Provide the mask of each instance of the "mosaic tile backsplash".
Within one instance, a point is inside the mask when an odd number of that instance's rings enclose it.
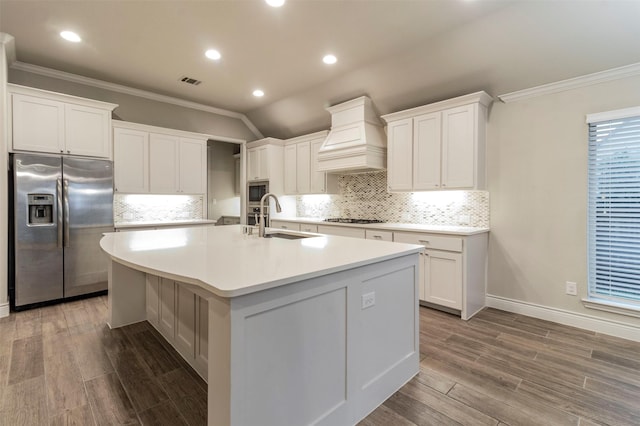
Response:
[[[114,196],[114,222],[117,224],[121,223],[140,222],[164,222],[174,220],[183,220],[202,219],[204,211],[204,195],[166,195],[144,194],[115,194]]]
[[[377,219],[393,222],[437,225],[460,226],[489,227],[489,193],[485,191],[433,191],[409,193],[387,193],[387,171],[376,171],[376,172],[342,175],[338,178],[339,193],[332,195],[308,195],[296,197],[297,217],[314,217],[318,218],[339,217]]]

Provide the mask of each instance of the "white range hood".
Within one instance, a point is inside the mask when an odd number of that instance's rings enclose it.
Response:
[[[318,154],[318,170],[327,172],[344,173],[378,170],[386,168],[386,136],[379,118],[375,114],[369,97],[363,96],[328,108],[326,109],[332,114],[332,124],[331,129]]]

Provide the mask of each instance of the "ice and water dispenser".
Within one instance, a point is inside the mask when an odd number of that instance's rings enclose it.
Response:
[[[53,215],[54,195],[50,194],[28,194],[28,211],[29,215],[28,220],[28,225],[53,225],[54,221]]]

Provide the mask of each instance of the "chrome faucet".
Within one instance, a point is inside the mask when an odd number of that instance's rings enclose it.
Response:
[[[266,232],[265,231],[265,223],[264,206],[264,202],[268,197],[272,197],[275,201],[276,212],[281,213],[282,209],[278,199],[275,194],[271,193],[267,193],[261,198],[260,203],[259,231],[259,237],[265,237]]]

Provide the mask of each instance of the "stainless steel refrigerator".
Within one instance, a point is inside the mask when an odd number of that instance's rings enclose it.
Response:
[[[16,308],[37,303],[66,298],[107,290],[107,258],[98,245],[102,232],[113,232],[113,169],[111,161],[46,155],[13,154],[11,158],[13,238],[12,299]]]

